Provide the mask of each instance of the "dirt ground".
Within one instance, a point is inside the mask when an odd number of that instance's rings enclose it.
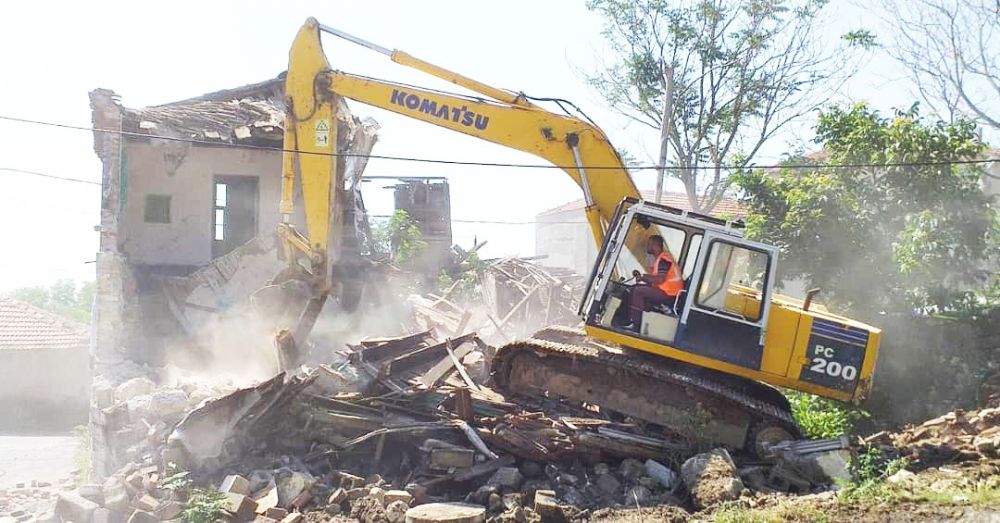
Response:
[[[76,466],[75,461],[78,445],[78,439],[71,434],[37,436],[31,435],[0,435],[0,489],[15,487],[19,482],[28,485],[33,481],[55,483],[62,479],[69,477]]]

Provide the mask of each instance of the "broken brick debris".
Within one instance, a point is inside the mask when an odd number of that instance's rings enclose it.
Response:
[[[871,446],[877,446],[907,459],[911,470],[920,470],[948,463],[1000,458],[1000,406],[968,412],[957,410],[927,421],[919,425],[911,426],[897,433],[881,432],[865,438],[864,443]]]

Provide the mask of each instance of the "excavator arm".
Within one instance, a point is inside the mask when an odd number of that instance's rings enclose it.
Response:
[[[301,177],[310,239],[330,232],[321,221],[328,215],[330,198],[326,189],[311,190],[306,183],[325,187],[331,178],[327,176],[335,165],[334,158],[318,158],[309,155],[323,139],[317,133],[322,121],[331,121],[336,97],[341,96],[455,131],[535,155],[562,169],[580,186],[584,194],[587,219],[598,247],[603,243],[605,231],[619,202],[626,197],[639,198],[639,194],[620,157],[601,130],[587,121],[571,116],[552,113],[529,102],[524,96],[495,88],[413,57],[401,51],[388,49],[322,25],[311,17],[301,28],[291,48],[286,89],[294,125],[293,143],[286,142],[286,151],[282,210],[291,209],[292,185],[298,174],[308,171],[309,177]],[[481,95],[486,98],[449,94],[331,70],[322,51],[321,32],[327,32],[387,55],[395,62],[446,80]],[[333,148],[335,140],[326,146]]]
[[[335,283],[331,277],[342,247],[342,225],[337,200],[343,186],[342,160],[337,153],[337,107],[340,96],[478,138],[532,154],[566,172],[580,187],[584,195],[586,218],[599,249],[619,202],[628,197],[639,199],[640,195],[620,157],[601,130],[588,121],[573,116],[553,113],[530,102],[525,95],[498,89],[395,50],[385,48],[320,24],[310,17],[300,29],[289,52],[289,65],[285,81],[286,114],[280,211],[283,219],[277,231],[292,277],[308,282],[313,292],[293,332],[282,331],[277,338],[283,361],[294,364]],[[323,52],[321,35],[324,31],[389,56],[392,61],[459,85],[481,96],[450,94],[333,70]],[[306,224],[305,235],[291,224],[297,183],[300,184]],[[640,237],[636,234],[627,246],[639,260],[645,255]]]

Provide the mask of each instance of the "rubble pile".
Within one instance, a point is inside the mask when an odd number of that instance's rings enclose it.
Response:
[[[496,320],[496,328],[509,337],[523,337],[549,325],[572,325],[578,323],[577,309],[585,283],[584,279],[568,269],[544,268],[520,258],[504,258],[493,263],[487,268],[481,279],[481,285],[483,300]]]
[[[897,433],[880,432],[864,439],[865,444],[893,448],[903,457],[908,460],[908,468],[919,470],[952,462],[975,461],[1000,458],[1000,408],[987,408],[982,410],[967,412],[957,410]]]
[[[252,387],[207,389],[191,385],[159,389],[147,378],[132,379],[114,388],[102,387],[94,401],[104,441],[117,446],[117,456],[127,461],[99,483],[60,493],[55,516],[77,522],[130,521],[134,523],[176,519],[185,511],[220,509],[231,522],[298,523],[303,518],[349,517],[362,521],[528,521],[584,518],[603,508],[674,506],[699,509],[737,498],[746,488],[817,490],[829,480],[795,476],[818,446],[775,446],[776,455],[797,456],[740,466],[723,448],[698,455],[662,431],[559,402],[503,397],[488,386],[488,362],[493,349],[474,333],[455,336],[433,329],[401,337],[362,340],[340,352],[341,364],[324,364],[279,374]]]
[[[522,258],[504,258],[493,261],[482,271],[474,297],[459,301],[452,296],[462,281],[458,279],[446,292],[407,297],[407,301],[412,314],[411,326],[415,330],[435,329],[441,332],[458,335],[470,330],[478,332],[484,340],[494,344],[500,344],[525,337],[547,326],[558,325],[572,326],[580,323],[576,313],[578,304],[583,292],[584,279],[570,270],[540,266]]]

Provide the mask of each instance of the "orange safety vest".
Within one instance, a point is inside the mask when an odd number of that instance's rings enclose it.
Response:
[[[653,264],[652,270],[652,274],[656,275],[660,274],[660,263],[665,262],[670,264],[663,282],[656,286],[669,296],[678,296],[683,289],[684,283],[675,261],[667,251],[663,251],[657,257]]]

